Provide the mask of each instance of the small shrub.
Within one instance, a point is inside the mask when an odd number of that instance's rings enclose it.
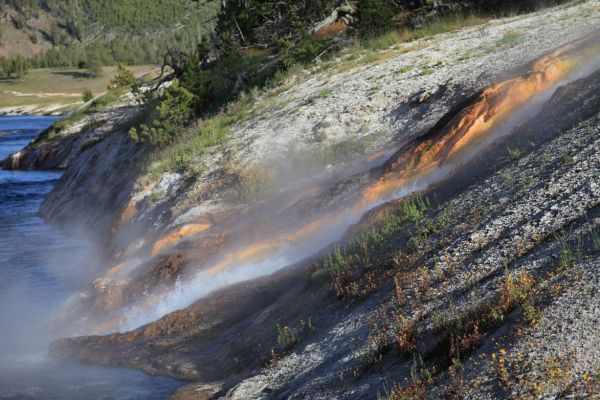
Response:
[[[153,146],[165,145],[171,143],[176,135],[182,131],[185,125],[191,117],[191,108],[193,96],[190,92],[176,84],[174,84],[166,90],[163,96],[155,110],[157,117],[150,126],[142,123],[139,128],[132,127],[129,132],[131,138],[135,141],[149,144]]]
[[[89,88],[85,88],[83,91],[82,95],[82,99],[84,103],[86,103],[90,101],[94,98],[94,94],[92,92]]]
[[[295,329],[288,326],[284,326],[277,324],[278,336],[278,343],[281,348],[285,351],[291,350],[298,341],[297,333]]]
[[[557,236],[556,239],[559,245],[559,254],[560,266],[564,269],[570,267],[575,261],[575,257],[571,248],[568,242],[564,236]]]
[[[568,155],[563,155],[561,158],[562,162],[566,165],[572,165],[574,162],[574,160],[572,156]]]
[[[510,158],[514,160],[518,159],[522,156],[522,152],[518,149],[515,149],[507,148],[508,153]]]
[[[125,87],[131,87],[135,82],[135,78],[132,72],[125,67],[119,63],[117,67],[117,71],[116,74],[110,81],[111,86],[116,88]]]
[[[386,1],[382,0],[362,0],[358,3],[357,12],[357,16],[358,20],[357,27],[362,36],[369,36],[389,30],[393,22],[394,16],[394,11]]]
[[[330,44],[330,40],[322,40],[314,39],[311,37],[306,37],[300,41],[300,43],[291,50],[283,57],[283,61],[286,67],[291,68],[296,65],[309,64],[316,60],[322,53],[326,52]]]
[[[497,353],[492,353],[492,358],[498,379],[502,386],[506,389],[509,387],[509,377],[508,370],[506,364],[506,353],[505,349],[501,348]]]

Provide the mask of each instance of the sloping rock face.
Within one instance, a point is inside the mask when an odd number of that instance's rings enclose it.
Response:
[[[345,257],[344,265],[327,270],[322,253],[265,277],[216,290],[189,306],[129,332],[65,339],[51,345],[52,355],[105,364],[127,366],[197,382],[179,393],[180,398],[313,398],[438,397],[442,396],[504,398],[509,395],[551,394],[570,389],[583,393],[590,388],[582,371],[595,365],[594,341],[581,342],[574,354],[586,354],[567,377],[544,387],[539,381],[557,375],[552,363],[539,374],[512,368],[527,347],[538,367],[537,355],[551,359],[543,340],[526,341],[539,324],[552,324],[552,311],[567,317],[566,304],[575,294],[570,288],[589,288],[584,279],[594,282],[593,274],[579,274],[582,265],[595,266],[598,194],[598,108],[599,78],[597,73],[562,88],[510,134],[450,174],[451,178],[421,193],[432,203],[415,215],[412,201],[393,201],[368,214],[338,245],[348,250],[362,232],[381,228],[391,215],[403,221],[394,233]],[[383,149],[378,161],[356,169],[344,164],[324,168],[324,180],[342,172],[341,182],[296,203],[283,196],[280,200],[301,216],[318,206],[335,206],[361,187],[399,169],[428,160],[427,150],[441,144],[451,124],[474,108],[473,100],[491,82],[503,80],[516,64],[528,70],[533,60],[555,48],[598,29],[600,1],[589,1],[458,32],[382,52],[378,62],[337,74],[310,73],[282,92],[266,93],[252,111],[252,117],[232,129],[230,142],[210,150],[202,161],[205,168],[196,177],[169,173],[145,186],[136,184],[141,173],[136,164],[145,154],[117,125],[91,147],[71,153],[64,177],[41,209],[46,219],[77,232],[92,233],[116,264],[78,299],[81,313],[92,322],[101,312],[118,310],[132,299],[147,300],[147,311],[158,307],[147,290],[173,290],[207,256],[219,251],[228,234],[211,236],[210,227],[238,216],[273,212],[272,198],[243,207],[229,200],[227,184],[222,184],[225,161],[235,147],[242,169],[255,160],[275,163],[300,148],[303,154],[356,137],[370,137],[363,147],[367,157]],[[260,228],[248,221],[233,232],[253,239]],[[142,255],[133,274],[121,255]],[[574,327],[579,335],[596,319],[594,315]],[[590,296],[579,299],[583,308],[595,310]],[[568,324],[553,343],[567,343]],[[506,44],[504,37],[514,37],[520,31],[523,42]],[[407,65],[421,65],[427,56],[428,67],[404,72]],[[277,221],[285,221],[286,208],[277,208]],[[477,115],[493,115],[494,106]],[[97,330],[110,331],[115,325],[106,325]],[[392,153],[393,161],[380,165]]]
[[[86,150],[103,140],[108,134],[116,129],[139,111],[136,106],[119,106],[113,108],[73,117],[72,121],[65,122],[61,121],[40,134],[38,138],[20,151],[11,155],[2,161],[2,168],[12,170],[55,170],[66,169],[70,161]]]
[[[396,150],[430,128],[494,80],[503,80],[516,63],[524,68],[538,56],[592,31],[598,15],[590,12],[598,3],[593,2],[545,11],[539,15],[522,17],[446,35],[408,45],[404,44],[377,54],[383,61],[375,64],[359,61],[353,70],[327,76],[327,71],[299,74],[294,86],[267,92],[255,105],[248,118],[232,128],[230,141],[211,149],[199,160],[201,172],[188,175],[166,173],[161,177],[144,177],[134,161],[141,150],[127,139],[125,132],[106,135],[107,140],[97,143],[71,160],[67,173],[40,210],[47,219],[79,233],[90,234],[108,249],[106,253],[117,270],[136,270],[125,278],[109,269],[101,284],[93,284],[82,296],[82,313],[87,316],[86,308],[90,303],[93,310],[110,311],[137,299],[149,289],[159,288],[171,289],[188,271],[187,264],[197,265],[222,248],[222,244],[232,238],[226,230],[213,236],[206,226],[225,226],[238,215],[257,214],[278,210],[276,221],[285,220],[287,210],[291,216],[310,214],[312,209],[326,205],[335,208],[337,199],[342,199],[369,179],[369,169],[380,164]],[[274,203],[242,205],[232,195],[232,180],[227,166],[233,152],[240,170],[251,169],[253,162],[263,162],[280,172],[286,182],[280,182],[283,188],[297,176],[312,186],[338,178],[348,183],[313,195],[313,201],[298,202],[298,207],[283,208]],[[416,70],[398,74],[406,65],[421,65],[423,57],[433,56],[445,62],[433,66],[433,73]],[[345,149],[349,142],[356,147],[335,161],[318,159],[323,149]],[[252,235],[241,225],[234,224],[234,240],[264,233],[258,224],[251,225]],[[503,36],[516,31],[522,32],[524,36],[521,42],[504,45]],[[300,159],[310,164],[317,183],[306,177],[307,169],[293,162]],[[200,244],[196,237],[202,234],[208,239]],[[136,259],[131,266],[127,254]],[[471,53],[473,57],[462,57],[463,52]],[[314,141],[323,133],[326,139]],[[347,159],[358,160],[358,167]],[[105,326],[103,332],[117,328]]]
[[[319,175],[330,176],[348,167],[341,165],[350,158],[368,156],[409,141],[432,127],[445,115],[484,87],[513,73],[515,66],[523,66],[554,48],[591,33],[600,21],[597,11],[598,0],[591,0],[581,4],[559,7],[536,14],[499,21],[406,44],[401,44],[374,54],[365,54],[353,62],[342,57],[321,70],[303,71],[291,79],[286,86],[268,91],[257,101],[248,118],[232,128],[229,141],[208,151],[198,162],[199,173],[192,176],[179,176],[166,188],[161,184],[170,180],[167,175],[143,184],[129,183],[127,187],[134,187],[129,203],[121,205],[121,213],[111,212],[115,207],[109,204],[88,208],[94,218],[84,218],[82,224],[89,231],[95,230],[95,223],[103,219],[102,226],[119,226],[128,232],[113,239],[112,247],[122,251],[144,234],[160,237],[168,230],[204,219],[212,219],[223,212],[236,212],[238,204],[231,196],[231,185],[222,184],[227,176],[226,166],[235,148],[235,161],[242,170],[263,162],[284,176],[282,185]],[[68,139],[61,144],[51,144],[29,154],[22,154],[17,163],[21,168],[66,166],[82,148],[103,160],[103,148]],[[59,185],[47,204],[61,198],[61,203],[44,206],[48,210],[68,209],[71,201],[76,209],[82,206],[78,196],[70,196],[68,189],[89,187],[94,192],[95,181],[87,179],[87,174],[77,173],[82,164],[73,164],[72,171],[62,179],[74,181]],[[118,222],[128,206],[129,214],[125,225]],[[136,182],[143,171],[138,170],[129,177]],[[53,221],[67,223],[66,213]],[[521,36],[518,40],[506,41],[505,37]],[[72,145],[74,152],[65,150]],[[92,144],[98,140],[90,138]]]
[[[444,209],[451,210],[454,217],[444,223],[445,227],[424,240],[415,260],[403,260],[382,287],[388,290],[388,298],[381,292],[355,308],[356,313],[340,319],[326,329],[318,341],[308,338],[277,364],[244,381],[222,396],[228,399],[307,398],[375,398],[378,394],[395,398],[427,398],[452,397],[477,399],[581,397],[591,397],[598,391],[597,374],[600,360],[592,327],[600,316],[596,303],[598,256],[597,236],[600,194],[597,178],[600,166],[597,150],[600,140],[599,88],[600,72],[561,90],[536,119],[517,130],[512,137],[498,146],[511,145],[525,151],[517,161],[504,160],[498,151],[485,154],[456,177],[435,190],[441,197],[451,192]],[[535,305],[520,307],[513,311],[492,308],[496,301],[506,301],[517,280],[540,296]],[[384,249],[410,255],[411,249],[398,237]],[[505,316],[490,324],[487,307]],[[421,226],[430,218],[436,223],[441,216],[434,213],[420,220]],[[346,346],[346,352],[338,355],[340,343],[359,343]],[[450,329],[458,342],[447,341]],[[480,176],[474,184],[465,179]],[[380,303],[370,303],[378,296]],[[384,267],[378,274],[386,275]]]
[[[143,153],[139,145],[131,140],[126,130],[115,129],[111,131],[91,148],[83,151],[69,161],[69,167],[55,188],[45,200],[39,212],[46,221],[60,226],[73,234],[81,235],[105,244],[113,233],[114,224],[124,207],[128,204],[138,172],[138,165]]]
[[[108,243],[113,234],[114,222],[130,199],[134,182],[138,175],[139,163],[145,152],[141,146],[130,139],[127,131],[130,125],[129,121],[139,112],[138,107],[123,106],[87,115],[58,132],[58,136],[52,140],[44,139],[44,133],[35,141],[22,151],[4,161],[6,166],[21,169],[66,169],[59,182],[41,206],[40,213],[45,220],[62,228],[74,235],[90,239],[101,245]]]
[[[573,393],[588,397],[596,387],[595,381],[600,359],[594,337],[587,332],[600,317],[595,300],[600,221],[600,187],[597,181],[600,171],[600,71],[560,88],[530,119],[451,176],[422,195],[440,203],[368,252],[370,266],[361,265],[340,282],[349,289],[340,292],[327,275],[319,274],[319,256],[267,277],[226,288],[187,308],[129,333],[59,340],[51,348],[53,355],[95,362],[131,366],[196,381],[178,394],[182,398],[266,399],[271,398],[323,399],[340,398],[374,398],[379,394],[399,398],[410,396],[482,398],[535,397]],[[401,215],[407,212],[402,201],[384,205],[366,217],[353,231],[359,232],[382,215]]]

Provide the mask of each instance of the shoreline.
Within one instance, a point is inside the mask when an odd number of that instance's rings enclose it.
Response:
[[[28,106],[22,106],[24,107],[6,108],[0,108],[0,116],[29,116],[52,117],[63,117],[68,115],[71,111],[52,111],[52,109],[61,108],[64,106],[57,107],[53,107],[48,109],[42,108],[32,108]]]

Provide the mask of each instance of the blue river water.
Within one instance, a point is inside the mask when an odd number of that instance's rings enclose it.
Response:
[[[52,360],[47,355],[47,346],[55,337],[47,328],[53,314],[62,303],[85,284],[90,271],[85,271],[86,259],[90,253],[90,244],[66,237],[56,229],[44,223],[37,214],[40,205],[60,177],[60,172],[33,171],[29,172],[0,170],[0,399],[65,400],[93,399],[140,400],[167,399],[182,383],[166,378],[149,376],[134,370],[102,367]],[[16,117],[0,116],[0,160],[22,148],[57,119],[48,117]]]

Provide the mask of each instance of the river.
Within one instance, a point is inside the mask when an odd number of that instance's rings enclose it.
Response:
[[[90,272],[85,270],[86,258],[90,253],[90,245],[86,242],[65,237],[56,229],[43,223],[37,214],[40,204],[61,176],[60,172],[44,171],[21,172],[0,170],[0,399],[54,399],[58,400],[85,399],[151,400],[168,398],[182,383],[171,379],[150,376],[134,370],[102,367],[57,361],[47,357],[47,346],[56,337],[46,328],[53,314],[67,298],[80,289]],[[57,119],[48,117],[16,117],[0,116],[0,160],[23,147]]]

